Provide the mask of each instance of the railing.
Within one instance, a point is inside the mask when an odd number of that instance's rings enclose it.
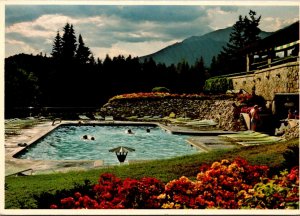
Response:
[[[295,62],[299,61],[299,56],[289,56],[287,57],[274,59],[276,60],[270,63],[267,63],[267,59],[262,61],[251,64],[251,69],[253,70],[246,72],[240,72],[228,74],[211,77],[210,79],[227,77],[231,77],[247,75],[254,74],[257,70],[261,70],[262,69],[267,68],[278,65],[290,62]],[[260,66],[257,66],[258,65]],[[253,67],[254,66],[256,67]]]
[[[269,63],[268,64],[268,60],[263,60],[265,61],[257,62],[250,65],[255,68],[260,70],[261,69],[267,68],[278,65],[290,62],[299,61],[299,56],[287,56],[289,57],[278,58],[273,61]]]

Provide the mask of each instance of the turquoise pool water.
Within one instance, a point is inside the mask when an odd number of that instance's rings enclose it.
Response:
[[[185,141],[189,136],[181,135],[174,135],[167,132],[159,127],[139,126],[104,126],[100,125],[82,126],[68,125],[70,126],[61,126],[59,127],[42,139],[28,148],[23,152],[17,156],[17,158],[39,160],[103,160],[105,164],[117,164],[119,163],[115,153],[109,152],[110,149],[120,146],[126,146],[136,150],[128,153],[125,163],[131,160],[148,160],[168,158],[191,154],[198,153],[199,149],[193,147]],[[85,140],[81,138],[85,135],[93,136],[96,140]],[[124,133],[130,128],[135,134],[130,134]],[[145,132],[147,128],[150,128],[150,133]]]

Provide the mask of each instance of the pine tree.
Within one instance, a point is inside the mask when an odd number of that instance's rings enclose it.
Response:
[[[62,57],[66,60],[70,60],[74,58],[75,57],[76,49],[76,38],[75,33],[73,27],[73,25],[71,25],[68,23],[67,23],[64,28],[64,33],[62,39]]]
[[[93,65],[97,64],[96,63],[95,59],[92,53],[91,55],[88,59],[89,64]]]
[[[78,43],[78,47],[76,51],[76,56],[75,56],[77,61],[81,64],[87,64],[90,59],[90,57],[91,53],[89,48],[85,46],[85,45],[82,38],[81,34],[79,34]]]
[[[218,65],[216,56],[213,56],[211,61],[210,68],[210,72],[209,70],[210,76],[215,76],[219,74],[219,65]]]
[[[190,88],[190,92],[197,92],[202,91],[205,81],[206,77],[205,76],[205,70],[206,70],[204,65],[205,65],[203,57],[201,56],[199,60],[198,58],[195,64],[190,70],[190,74],[189,81],[191,85]]]
[[[245,15],[244,22],[245,28],[244,30],[245,44],[248,45],[256,41],[261,39],[259,35],[261,31],[258,26],[260,21],[261,17],[260,15],[257,19],[255,16],[256,16],[256,12],[251,10],[250,11],[249,13],[250,19],[246,16]]]
[[[260,39],[259,35],[260,29],[258,28],[261,17],[256,18],[256,12],[250,10],[249,14],[250,20],[246,15],[243,19],[240,14],[238,21],[233,25],[233,29],[230,35],[229,41],[223,49],[218,56],[217,61],[217,67],[220,71],[221,74],[225,74],[238,72],[245,71],[246,64],[246,60],[245,56],[241,54],[241,50],[250,44]],[[213,70],[212,73],[216,73]]]
[[[54,39],[52,50],[51,54],[53,58],[58,59],[61,57],[62,53],[62,41],[59,31],[57,31],[57,34],[55,38]]]
[[[239,15],[239,19],[233,26],[233,30],[230,34],[230,36],[229,43],[227,43],[227,47],[223,47],[223,49],[227,54],[232,55],[236,54],[236,53],[240,48],[244,47],[245,43],[244,30],[244,22],[241,15],[240,17]]]

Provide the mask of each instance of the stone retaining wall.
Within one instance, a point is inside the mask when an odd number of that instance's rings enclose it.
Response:
[[[171,112],[175,113],[177,117],[189,117],[193,119],[212,119],[216,121],[220,129],[229,130],[233,129],[233,110],[232,103],[235,102],[234,99],[219,100],[209,100],[187,99],[164,99],[148,100],[143,99],[139,100],[115,100],[108,103],[104,105],[101,109],[101,115],[106,116],[113,116],[117,119],[122,119],[126,117],[135,116],[141,117],[146,116],[158,116],[162,117],[169,116]]]
[[[114,100],[104,105],[101,109],[100,114],[104,116],[112,116],[116,119],[125,119],[126,117],[135,116],[141,117],[146,116],[159,116],[163,117],[168,116],[171,112],[175,113],[177,117],[189,117],[193,119],[198,119],[202,120],[207,119],[212,119],[218,123],[217,128],[224,130],[234,130],[233,110],[232,103],[237,102],[233,99],[223,99],[225,100],[217,99],[206,100],[180,99],[161,99],[151,100],[141,99],[139,100]],[[287,131],[283,138],[287,139],[287,140],[299,137],[299,125]],[[244,122],[241,126],[242,130]]]
[[[240,76],[232,77],[233,87],[236,90],[243,89],[250,93],[251,93],[253,85],[256,89],[256,94],[264,97],[268,101],[273,101],[276,93],[299,93],[299,62],[294,62],[292,63],[287,63],[282,65],[276,66],[258,71],[253,74],[246,75]]]

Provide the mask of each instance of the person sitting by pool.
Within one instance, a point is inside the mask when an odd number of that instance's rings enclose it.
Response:
[[[125,132],[128,134],[134,134],[131,129],[129,129]]]
[[[150,133],[150,129],[148,127],[146,130],[147,133]]]

